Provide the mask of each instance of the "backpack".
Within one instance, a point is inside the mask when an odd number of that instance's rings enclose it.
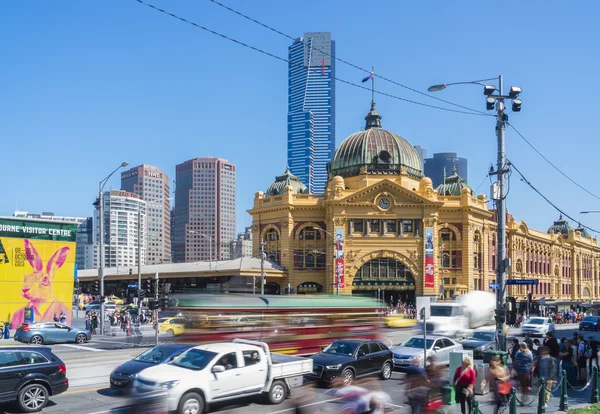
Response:
[[[588,343],[587,345],[586,343],[585,347],[584,356],[586,358],[591,358],[592,356],[592,350]]]

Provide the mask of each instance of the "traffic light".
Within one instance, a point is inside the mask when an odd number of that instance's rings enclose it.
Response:
[[[508,297],[507,296],[505,305],[506,313],[506,322],[507,324],[512,325],[516,324],[517,317],[517,313],[516,300],[514,297]]]
[[[499,309],[495,309],[494,311],[495,315],[495,319],[497,323],[504,323],[506,315],[505,314],[505,309],[503,308]]]
[[[152,280],[150,279],[146,279],[144,288],[147,292],[149,296],[150,295],[152,294]]]
[[[94,292],[99,292],[100,288],[99,290],[99,281],[95,280],[97,281],[94,281],[94,285],[93,286]]]
[[[164,310],[168,308],[168,305],[169,301],[168,297],[164,297],[160,299],[159,307]]]
[[[151,310],[155,310],[159,309],[159,304],[156,300],[152,299],[148,301],[148,308]]]

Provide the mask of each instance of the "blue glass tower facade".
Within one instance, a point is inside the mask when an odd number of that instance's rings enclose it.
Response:
[[[327,182],[327,164],[331,159],[335,150],[335,44],[331,39],[331,32],[304,33],[304,38],[296,39],[289,49],[288,112],[288,164],[292,173],[297,176],[307,186],[310,193],[323,193]]]

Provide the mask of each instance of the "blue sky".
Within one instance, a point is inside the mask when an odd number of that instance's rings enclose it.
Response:
[[[90,216],[98,182],[123,161],[156,165],[175,179],[175,165],[193,157],[220,156],[237,164],[238,229],[252,222],[247,212],[256,191],[264,191],[277,174],[284,172],[286,158],[287,64],[257,53],[176,20],[131,0],[81,1],[6,1],[0,2],[0,144],[2,180],[0,215],[10,215],[15,208],[34,212],[49,211],[62,215]],[[507,87],[514,83],[522,87],[523,110],[509,119],[543,153],[585,188],[600,195],[594,170],[598,152],[595,96],[599,59],[595,16],[600,14],[600,2],[580,1],[576,7],[557,1],[507,2],[503,3],[430,1],[424,2],[335,0],[328,1],[222,0],[226,4],[296,37],[307,31],[331,31],[340,57],[362,67],[375,66],[377,73],[424,92],[431,84],[487,78],[503,74]],[[453,151],[469,159],[469,183],[489,195],[489,179],[483,180],[496,155],[494,119],[431,109],[380,96],[377,104],[384,126],[431,153]],[[579,210],[600,210],[600,201],[574,186],[539,157],[511,129],[507,130],[507,157],[551,200],[592,227],[600,228],[600,216],[579,216]],[[207,0],[147,0],[154,5],[285,58],[290,41],[221,8]],[[559,214],[512,174],[508,210],[531,227],[545,230]],[[370,92],[337,83],[337,144],[363,126],[370,99]],[[438,92],[435,96],[484,111],[485,103],[480,87],[458,86]],[[434,105],[435,101],[379,79],[375,87],[387,93]],[[337,76],[358,83],[365,74],[338,62]],[[117,174],[111,184],[119,187]]]

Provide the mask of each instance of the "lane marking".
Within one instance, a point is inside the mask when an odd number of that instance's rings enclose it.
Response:
[[[339,398],[334,398],[320,401],[308,404],[302,405],[298,407],[294,407],[277,411],[273,412],[268,413],[270,414],[274,414],[283,413],[289,411],[295,410],[298,408],[302,408],[321,404],[329,402],[336,401],[342,399],[342,397],[337,397]],[[100,414],[98,413],[93,413],[96,414]]]
[[[102,387],[98,388],[95,388],[78,390],[68,391],[60,394],[62,395],[66,395],[77,394],[81,393],[97,391],[106,389],[110,389],[107,387]]]
[[[77,349],[90,351],[93,352],[103,352],[106,350],[95,348],[82,346],[78,345],[66,344],[60,344],[60,346],[65,347],[73,348]]]

